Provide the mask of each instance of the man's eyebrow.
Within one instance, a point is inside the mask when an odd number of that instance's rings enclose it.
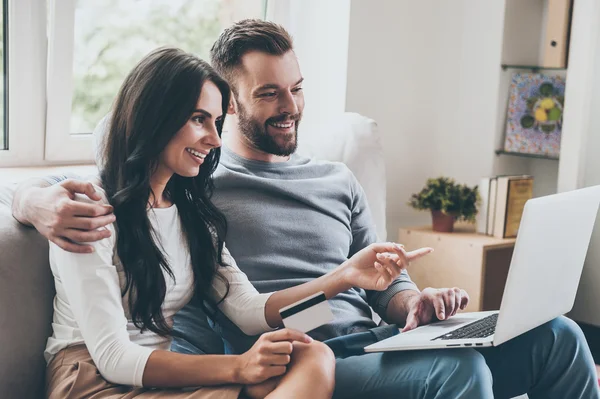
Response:
[[[269,89],[277,89],[280,87],[276,84],[264,84],[256,89],[255,91],[259,91]]]
[[[279,85],[271,83],[267,84],[265,84],[254,90],[257,91],[258,91],[270,89],[278,89],[279,87]],[[292,86],[296,86],[300,84],[304,81],[304,78],[302,78]]]

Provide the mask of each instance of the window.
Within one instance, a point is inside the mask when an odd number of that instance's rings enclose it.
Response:
[[[222,30],[237,20],[250,17],[263,18],[265,11],[265,0],[77,0],[63,1],[53,0],[50,8],[48,98],[46,142],[46,159],[53,160],[79,161],[92,160],[91,147],[91,133],[96,125],[108,111],[126,74],[142,57],[154,48],[164,45],[172,45],[194,53],[207,61],[211,46]]]
[[[2,58],[0,62],[0,89],[3,93],[0,97],[0,166],[31,166],[44,164],[44,142],[46,110],[46,52],[47,48],[45,0],[0,0],[2,11],[1,19],[2,25],[0,31],[2,35],[0,42]]]
[[[7,8],[7,0],[0,0],[0,150],[4,150],[8,149],[8,137],[5,133],[7,130],[7,115],[6,108],[8,104],[6,97],[7,92],[6,55],[7,31],[6,33],[7,23],[7,16],[6,12]]]

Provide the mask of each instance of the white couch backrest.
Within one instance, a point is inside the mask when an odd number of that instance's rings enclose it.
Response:
[[[352,171],[365,191],[368,203],[371,210],[379,239],[386,240],[386,171],[381,140],[375,121],[359,114],[347,112],[337,115],[330,120],[315,128],[300,128],[299,137],[299,153],[318,159],[342,162]]]

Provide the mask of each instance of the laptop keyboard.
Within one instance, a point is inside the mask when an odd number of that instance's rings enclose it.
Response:
[[[483,338],[488,337],[494,334],[498,317],[498,313],[496,313],[462,327],[440,336],[431,340],[447,340],[464,339]]]

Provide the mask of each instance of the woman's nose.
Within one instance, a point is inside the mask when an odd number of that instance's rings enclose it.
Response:
[[[203,140],[204,143],[214,148],[216,147],[220,147],[222,143],[222,141],[218,131],[214,125],[212,128],[208,129],[207,133]]]

